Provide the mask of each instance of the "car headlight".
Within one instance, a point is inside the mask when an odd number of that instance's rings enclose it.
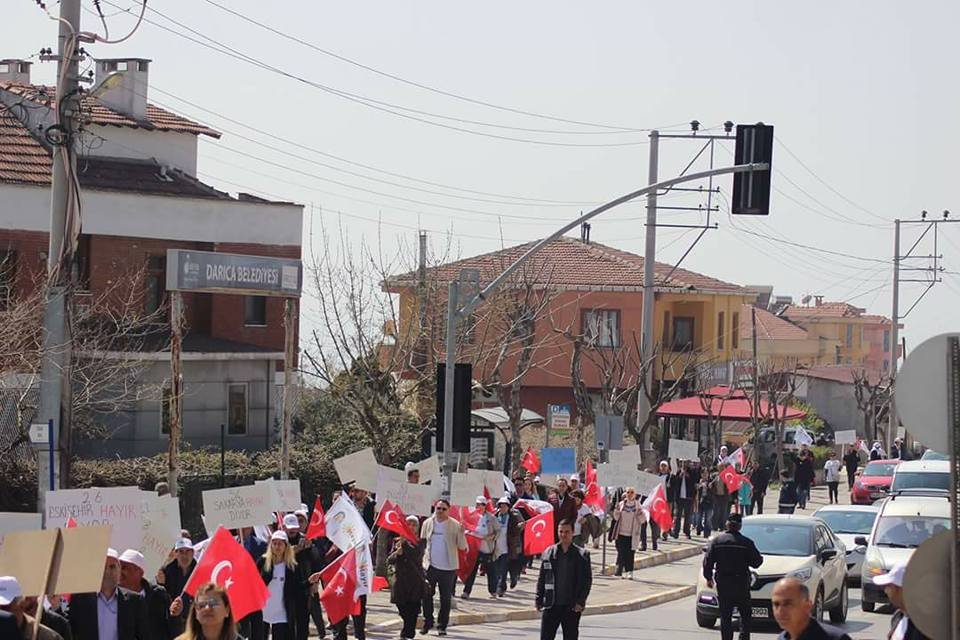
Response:
[[[785,577],[794,578],[803,582],[804,582],[810,579],[812,575],[812,567],[808,567],[789,573]]]

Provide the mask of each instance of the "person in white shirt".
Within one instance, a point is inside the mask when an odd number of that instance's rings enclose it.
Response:
[[[436,622],[438,635],[445,636],[448,623],[453,591],[459,567],[459,558],[458,551],[467,551],[467,544],[462,525],[449,517],[449,502],[441,498],[435,505],[433,516],[425,520],[421,528],[421,539],[426,540],[425,561],[427,568],[427,577],[428,589],[423,602],[423,614],[424,622],[421,634],[427,634],[434,626],[434,613],[433,596],[438,586],[440,593],[440,608]]]
[[[267,637],[268,630],[272,639],[281,640],[294,640],[301,631],[296,624],[305,617],[297,609],[307,605],[305,595],[308,591],[308,577],[303,567],[297,564],[294,547],[289,544],[289,539],[285,531],[279,530],[273,533],[267,550],[257,563],[258,570],[269,591],[269,597],[262,611],[263,625],[263,633],[260,637]]]
[[[829,501],[830,504],[839,504],[838,494],[839,474],[841,463],[836,457],[835,452],[831,451],[828,454],[828,458],[824,465],[824,480],[828,487]]]

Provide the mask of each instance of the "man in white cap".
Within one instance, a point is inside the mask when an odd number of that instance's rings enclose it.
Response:
[[[419,484],[420,480],[420,472],[417,468],[415,463],[409,460],[405,465],[404,469],[405,471],[408,483],[413,484]]]
[[[903,593],[903,583],[907,562],[902,562],[895,565],[886,573],[874,578],[874,584],[882,587],[890,602],[896,610],[891,620],[891,629],[888,640],[927,640],[927,636],[920,632],[909,618]]]
[[[479,567],[484,566],[488,580],[488,590],[491,598],[496,597],[497,589],[497,579],[495,567],[493,563],[497,537],[500,530],[499,521],[492,514],[487,511],[487,500],[485,496],[477,496],[475,503],[479,519],[476,528],[472,531],[467,531],[466,535],[475,537],[480,539],[479,554],[478,559],[470,574],[464,583],[462,595],[462,599],[469,599]]]
[[[120,579],[120,588],[131,594],[139,595],[144,601],[145,613],[148,626],[154,632],[155,636],[166,638],[173,637],[173,630],[170,624],[169,610],[171,602],[171,596],[162,585],[151,585],[144,577],[145,565],[145,559],[142,553],[133,549],[126,549],[119,557],[121,570]]]
[[[20,585],[16,578],[12,576],[1,576],[0,581],[0,638],[14,640],[18,638],[28,639],[33,637],[32,633],[35,621],[25,610],[25,602]],[[41,623],[39,627],[38,640],[62,640],[62,636]]]
[[[73,595],[70,603],[69,618],[74,640],[149,640],[153,637],[146,623],[143,606],[143,600],[137,595],[127,593],[119,589],[121,570],[118,553],[113,549],[108,549],[103,572],[100,591],[95,594],[86,593]]]
[[[194,558],[194,548],[192,542],[189,538],[182,538],[177,540],[174,546],[174,561],[166,565],[157,577],[158,584],[162,584],[170,596],[175,600],[181,596],[184,587],[197,564]],[[183,609],[179,615],[170,617],[174,635],[183,633],[190,602],[189,596],[183,596]]]

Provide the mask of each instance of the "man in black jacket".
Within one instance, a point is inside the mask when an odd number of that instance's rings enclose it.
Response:
[[[763,515],[763,505],[769,482],[770,476],[769,467],[760,463],[751,474],[750,479],[752,487],[752,499],[757,515]]]
[[[811,617],[813,606],[808,587],[796,578],[783,578],[775,584],[772,596],[773,615],[783,631],[777,640],[851,640],[850,636],[843,631],[822,623]]]
[[[732,618],[733,608],[738,609],[741,621],[740,640],[749,640],[752,611],[750,593],[750,567],[757,568],[763,563],[763,558],[752,540],[740,534],[742,515],[734,513],[727,518],[727,531],[717,536],[711,541],[703,563],[703,575],[710,589],[716,589],[720,613],[721,640],[733,640]]]
[[[74,640],[100,640],[105,637],[120,640],[150,640],[143,609],[143,601],[139,596],[125,593],[118,588],[120,577],[120,566],[117,552],[110,548],[106,560],[99,593],[76,594],[70,599],[69,618]]]
[[[849,445],[847,452],[843,457],[843,462],[847,472],[848,490],[852,490],[853,485],[856,479],[856,472],[860,461],[859,454],[856,447],[853,445]]]
[[[802,449],[799,454],[799,458],[796,465],[795,476],[799,507],[802,510],[806,509],[806,504],[810,494],[810,487],[812,486],[815,476],[812,453],[808,450]]]
[[[573,544],[573,523],[563,519],[558,526],[559,543],[551,546],[543,553],[537,586],[535,604],[538,611],[542,611],[541,628],[541,640],[554,640],[558,629],[562,627],[564,640],[577,640],[579,632],[579,622],[592,585],[591,565],[588,551]]]
[[[166,565],[157,576],[157,583],[162,585],[173,600],[181,599],[182,611],[178,616],[171,616],[171,628],[174,636],[178,635],[184,631],[186,619],[192,599],[189,595],[183,594],[183,590],[197,564],[192,541],[187,538],[182,538],[174,544],[174,560]]]
[[[700,476],[699,469],[691,468],[689,460],[678,461],[680,468],[671,476],[671,492],[675,499],[674,526],[672,533],[674,539],[678,538],[681,525],[681,517],[683,520],[683,530],[686,537],[690,540],[691,514],[692,507],[696,493],[696,488]]]
[[[159,585],[151,585],[144,577],[145,560],[143,554],[133,549],[126,549],[119,558],[121,568],[120,585],[121,589],[143,598],[147,625],[150,636],[154,640],[168,640],[174,637],[174,631],[171,627],[169,612],[171,597],[167,592],[165,588]]]

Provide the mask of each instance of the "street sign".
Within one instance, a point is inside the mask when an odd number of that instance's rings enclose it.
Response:
[[[214,292],[299,298],[301,293],[303,275],[301,260],[272,257],[174,249],[167,249],[166,289],[173,291]]]
[[[917,441],[939,452],[948,453],[948,431],[950,423],[948,389],[949,374],[948,363],[948,337],[960,336],[960,332],[935,336],[917,345],[905,360],[894,385],[896,405],[900,420]]]
[[[570,405],[548,405],[548,412],[549,428],[554,433],[564,433],[569,432],[571,421],[571,409]]]
[[[769,215],[769,207],[772,166],[772,153],[774,137],[774,127],[758,123],[754,125],[736,125],[735,164],[766,163],[771,165],[768,169],[759,171],[745,171],[734,175],[731,213],[735,215]]]

